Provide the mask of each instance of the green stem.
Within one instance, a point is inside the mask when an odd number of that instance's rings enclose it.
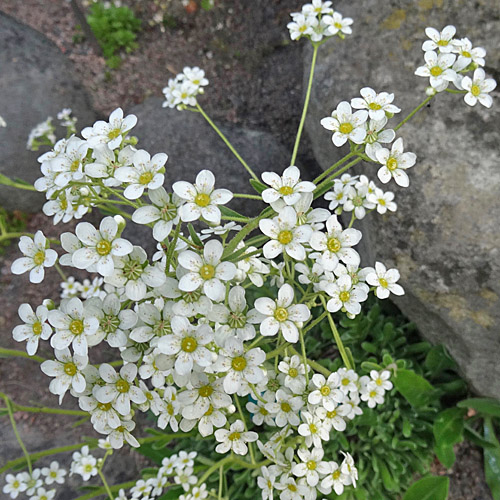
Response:
[[[223,141],[233,154],[240,162],[248,172],[256,181],[260,182],[257,176],[253,171],[249,165],[245,162],[241,156],[233,146],[222,132],[209,117],[197,102],[197,108],[202,115],[205,119],[212,127]]]
[[[165,272],[168,273],[170,272],[170,267],[172,259],[175,249],[177,241],[179,237],[181,226],[181,222],[179,222],[176,226],[175,231],[170,244],[167,251],[166,263]]]
[[[301,345],[302,355],[305,373],[306,383],[306,388],[309,384],[309,378],[307,364],[308,366],[308,358],[307,358],[305,345],[304,336],[302,329],[300,327],[299,332]]]
[[[257,195],[248,194],[240,193],[233,193],[233,197],[236,198],[252,199],[262,201],[262,197]]]
[[[248,432],[248,428],[244,414],[240,403],[239,398],[235,393],[234,395],[234,399],[244,426],[245,432]],[[256,463],[255,458],[253,447],[253,443],[249,442],[248,444],[249,452],[250,450],[251,463],[254,464]]]
[[[109,486],[104,475],[102,471],[104,464],[109,452],[107,452],[103,458],[101,463],[99,467],[98,468],[98,473],[103,483],[106,493],[107,493],[110,500],[114,500],[114,498]]]
[[[344,163],[352,157],[357,155],[352,151],[346,155],[341,159],[335,163],[313,180],[313,183],[316,184],[320,181],[326,177],[342,164]]]
[[[326,179],[319,184],[314,192],[315,196],[316,199],[316,195],[318,191],[328,183],[329,183],[335,178],[342,174],[353,166],[363,160],[361,158],[357,158],[352,161],[340,169],[334,172]]]
[[[0,347],[0,356],[15,357],[20,357],[32,360],[41,363],[45,361],[47,360],[37,355],[35,355],[31,356],[25,352],[20,350],[12,349],[8,349]]]
[[[98,489],[77,498],[74,500],[89,500],[97,497],[104,494],[108,493],[104,487],[99,489]],[[109,490],[113,493],[117,493],[121,489],[127,489],[135,486],[137,481],[128,481],[130,482],[123,483],[109,487]]]
[[[32,465],[30,456],[25,446],[17,429],[17,426],[14,418],[12,405],[10,400],[4,393],[0,393],[0,397],[5,401],[9,417],[14,433],[19,444],[24,454],[27,463],[30,476],[32,475]]]
[[[222,498],[222,494],[223,478],[223,474],[224,468],[222,465],[219,469],[219,483],[218,496],[218,500],[221,500]]]
[[[409,114],[396,126],[394,127],[394,131],[396,131],[400,128],[409,120],[419,111],[424,107],[433,99],[434,95],[430,96],[429,96],[419,105]]]
[[[286,348],[290,346],[291,345],[287,342],[285,342],[282,344],[277,348],[270,352],[266,355],[266,360],[268,360],[272,359],[282,353]]]
[[[311,368],[317,372],[322,373],[327,379],[331,374],[331,373],[328,369],[317,362],[310,359],[307,359],[307,363]],[[292,346],[289,347],[289,348],[292,355],[296,355],[300,357],[300,353]]]
[[[93,441],[83,442],[76,444],[44,450],[40,452],[30,454],[29,459],[33,462],[39,459],[44,457],[66,452],[71,451],[77,450],[88,444],[89,448],[97,448],[97,440],[91,440]],[[23,463],[28,461],[28,457],[20,457],[20,458],[12,460],[6,463],[0,470],[0,474],[1,474],[10,469],[23,464]]]
[[[348,369],[353,369],[346,351],[341,339],[340,335],[337,329],[331,313],[328,310],[328,319],[334,338],[343,361],[345,365]],[[320,295],[320,299],[323,305],[325,310],[327,311],[327,304],[325,299],[323,295]]]
[[[64,282],[68,281],[67,280],[67,278],[65,274],[61,268],[58,262],[55,263],[55,268],[58,273]]]
[[[322,314],[304,328],[303,329],[303,334],[305,334],[319,323],[326,317],[328,313],[325,310]]]
[[[13,407],[15,411],[18,411],[32,413],[57,414],[65,415],[80,416],[88,416],[88,413],[86,411],[76,410],[63,409],[44,407],[35,407],[25,406],[19,405],[13,402],[12,403]]]
[[[300,141],[304,125],[310,99],[315,68],[318,50],[318,45],[313,43],[313,52],[311,65],[310,70],[308,83],[304,105],[301,118],[298,129],[294,146],[291,160],[289,165],[295,165],[297,155]]]

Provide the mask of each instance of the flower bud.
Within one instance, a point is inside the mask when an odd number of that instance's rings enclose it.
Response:
[[[84,187],[80,188],[80,195],[83,196],[88,196],[90,193],[89,189],[87,187]]]
[[[49,311],[55,309],[55,304],[53,300],[51,299],[44,299],[42,303],[42,305],[46,307]]]
[[[426,91],[426,95],[430,97],[436,95],[437,91],[432,87],[427,87],[425,93]]]
[[[120,235],[123,231],[126,225],[126,222],[122,215],[115,215],[114,218],[115,221],[118,225],[118,230],[117,234]]]

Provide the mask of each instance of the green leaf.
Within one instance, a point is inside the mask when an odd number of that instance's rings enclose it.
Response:
[[[399,488],[397,483],[392,476],[386,464],[381,461],[380,460],[379,466],[382,479],[385,488],[389,491],[395,491]]]
[[[150,459],[157,464],[161,465],[162,461],[167,455],[164,450],[158,450],[154,448],[151,444],[143,444],[135,450],[142,455]]]
[[[433,346],[427,355],[424,364],[425,368],[431,372],[435,376],[440,374],[444,371],[456,368],[456,363],[449,355],[442,344],[437,346]]]
[[[486,481],[491,491],[494,500],[500,500],[500,444],[495,435],[493,424],[490,418],[485,418],[484,425],[484,439],[496,446],[494,448],[488,449],[484,449],[483,453],[484,455],[484,466]]]
[[[250,179],[250,183],[255,190],[260,194],[266,189],[269,187],[267,186],[261,182],[254,179]]]
[[[443,411],[437,416],[433,426],[433,433],[436,440],[434,450],[441,463],[447,468],[453,467],[456,457],[452,447],[463,440],[464,422],[464,417],[466,410],[459,408],[451,408]]]
[[[480,447],[485,448],[495,448],[495,444],[491,442],[484,439],[483,436],[479,434],[476,430],[469,426],[470,425],[465,424],[464,429],[464,438]]]
[[[222,205],[221,206],[220,204],[219,209],[220,210],[222,215],[227,217],[238,218],[246,220],[250,220],[249,218],[229,208]]]
[[[428,476],[419,480],[410,486],[403,498],[403,500],[445,500],[448,498],[449,482],[449,477]]]
[[[461,408],[471,408],[482,414],[491,416],[496,417],[500,417],[500,402],[494,399],[488,398],[471,398],[460,401],[457,406]]]
[[[394,384],[396,388],[412,406],[417,407],[425,406],[436,396],[436,390],[426,379],[411,370],[398,370],[394,379]]]
[[[203,248],[203,243],[196,232],[192,224],[190,222],[188,225],[188,228],[192,241],[195,245],[200,247]]]
[[[176,486],[171,488],[163,495],[156,500],[177,500],[182,493],[183,492],[182,488]]]

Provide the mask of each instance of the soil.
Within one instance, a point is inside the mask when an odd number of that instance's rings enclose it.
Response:
[[[143,21],[143,28],[138,37],[138,49],[125,56],[122,65],[117,70],[110,70],[88,41],[75,41],[78,23],[70,3],[64,0],[0,0],[0,10],[44,33],[74,62],[75,74],[89,92],[94,107],[103,117],[119,106],[127,109],[152,95],[160,95],[169,78],[181,71],[184,65],[201,66],[211,82],[201,103],[213,118],[270,132],[291,151],[301,110],[303,71],[302,62],[302,43],[290,43],[286,27],[290,12],[298,8],[301,3],[294,0],[218,0],[213,10],[190,13],[182,7],[180,0],[165,0],[163,4],[170,5],[168,26],[150,26],[149,22],[157,9],[153,1],[139,0],[127,2]],[[0,343],[3,347],[21,348],[10,336],[13,327],[18,323],[17,310],[20,303],[39,304],[45,298],[58,299],[60,278],[56,273],[48,273],[43,285],[31,285],[26,275],[17,277],[10,274],[10,265],[18,255],[17,246],[11,245],[0,257]],[[48,378],[40,374],[37,362],[21,359],[2,359],[0,366],[0,390],[9,394],[19,404],[57,406],[56,398],[47,391]],[[84,435],[95,436],[90,426],[68,429],[72,417],[16,413],[16,422],[31,451],[77,442],[84,429]],[[436,464],[434,472],[451,476],[450,500],[492,500],[484,480],[481,452],[469,443],[457,447],[457,462],[451,471],[445,471]],[[144,462],[135,454],[124,450],[107,465],[105,471],[112,484],[133,479]],[[0,421],[0,464],[21,454],[6,418]],[[71,224],[55,228],[44,216],[37,214],[30,219],[28,231],[42,229],[47,236],[57,236],[59,231],[71,230]],[[318,170],[305,136],[298,162],[313,171]],[[76,494],[67,488],[58,495],[59,500],[73,498]],[[68,395],[64,401],[65,408],[76,408],[75,401]],[[38,354],[48,357],[50,348],[44,347]],[[73,479],[68,486],[74,487],[80,482]]]

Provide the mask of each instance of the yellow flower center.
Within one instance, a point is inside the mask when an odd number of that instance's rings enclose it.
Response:
[[[195,204],[196,204],[201,207],[205,207],[209,205],[211,200],[209,195],[205,193],[200,193],[198,194],[197,194],[194,200]]]
[[[208,410],[205,412],[204,416],[208,416],[212,415],[214,409],[212,405],[210,405]]]
[[[213,391],[213,390],[212,386],[208,385],[206,385],[201,387],[200,387],[198,391],[200,396],[203,397],[209,397],[212,395]]]
[[[350,293],[348,291],[344,291],[339,294],[339,299],[344,303],[349,301],[350,297]]]
[[[340,470],[337,470],[333,472],[332,476],[334,480],[338,480],[340,478],[340,474],[341,474]]]
[[[71,163],[70,170],[72,172],[76,172],[78,169],[80,165],[80,161],[79,160],[75,160]]]
[[[243,371],[247,365],[247,362],[245,358],[241,356],[238,356],[232,360],[232,368],[236,371]]]
[[[290,186],[283,186],[279,189],[279,193],[283,195],[284,196],[293,194],[293,188]]]
[[[121,129],[117,128],[112,130],[108,133],[108,137],[111,141],[112,140],[118,137],[121,133]]]
[[[232,432],[228,437],[229,440],[231,441],[235,441],[240,439],[241,435],[239,432]]]
[[[69,326],[69,329],[73,335],[78,335],[82,334],[84,330],[84,326],[83,321],[74,319],[76,320],[72,320]]]
[[[291,492],[295,492],[297,491],[297,487],[293,484],[289,484],[288,486],[288,490],[293,491]]]
[[[215,267],[209,264],[204,264],[200,269],[199,273],[201,277],[205,280],[209,280],[213,278],[215,275]]]
[[[74,376],[77,372],[77,368],[75,364],[71,362],[67,362],[69,363],[65,363],[63,368],[65,373],[70,376]]]
[[[90,464],[85,464],[84,467],[85,472],[89,473],[92,472],[93,468],[93,465],[89,463]]]
[[[291,407],[289,403],[285,402],[282,402],[280,406],[281,406],[281,410],[284,412],[289,412],[291,411]]]
[[[310,424],[309,426],[311,434],[313,434],[317,433],[317,429],[318,430],[316,425],[314,424]]]
[[[197,347],[198,343],[196,339],[193,337],[186,337],[182,340],[181,345],[181,349],[185,352],[191,353],[195,351]]]
[[[295,368],[290,368],[289,372],[288,373],[290,377],[294,378],[298,376],[298,370]]]
[[[345,134],[350,134],[353,130],[354,128],[352,124],[350,123],[342,123],[341,125],[340,123],[339,129],[340,133]]]
[[[284,245],[288,244],[292,241],[293,237],[293,233],[292,232],[288,230],[284,230],[279,233],[277,238],[279,242],[280,243]]]
[[[121,379],[116,383],[116,388],[118,392],[123,393],[124,393],[128,392],[130,388],[130,385],[127,380]]]
[[[337,414],[338,413],[334,410],[330,411],[329,410],[326,414],[327,418],[331,419],[334,418]]]
[[[439,40],[437,43],[437,45],[443,47],[448,45],[449,43],[449,41],[447,40]]]
[[[372,398],[376,397],[377,393],[376,391],[371,391],[369,394],[370,397]]]
[[[15,489],[18,489],[20,486],[20,482],[17,480],[15,480],[12,484]]]
[[[320,391],[321,395],[326,396],[328,396],[330,394],[331,390],[329,386],[325,385],[321,387]]]
[[[379,278],[379,283],[382,287],[386,288],[388,287],[388,283],[386,279],[384,278]]]
[[[172,404],[170,403],[168,403],[167,407],[167,411],[170,416],[174,415],[174,408]]]
[[[60,199],[60,207],[64,212],[68,207],[68,203],[66,199],[62,199],[61,201]]]
[[[340,22],[335,22],[334,25],[334,27],[338,29],[338,30],[342,29],[343,26],[342,25]]]
[[[378,201],[379,204],[383,206],[387,205],[386,204],[386,202],[383,198],[379,198]]]
[[[392,157],[390,157],[387,161],[386,165],[389,170],[392,171],[396,170],[398,166],[398,163],[396,158]]]
[[[110,242],[105,240],[100,240],[102,241],[99,241],[96,247],[96,250],[99,255],[104,256],[109,254],[112,248],[112,246]]]
[[[379,104],[375,102],[373,102],[369,104],[369,108],[372,110],[378,110],[382,109],[382,106]]]
[[[316,469],[317,465],[315,461],[313,460],[309,460],[306,464],[307,469],[312,471]]]
[[[471,86],[471,94],[476,97],[480,95],[481,94],[481,90],[479,86],[475,84]]]
[[[336,238],[332,237],[327,240],[327,247],[330,252],[334,252],[334,253],[338,252],[341,248],[341,242]]]
[[[40,321],[36,321],[32,326],[32,330],[34,335],[38,335],[37,336],[41,334],[43,329]]]
[[[98,409],[99,409],[102,411],[108,411],[111,409],[112,405],[111,403],[100,403],[100,401],[97,405]]]
[[[377,378],[375,381],[376,385],[381,386],[383,382],[381,378]]]
[[[436,77],[442,74],[443,70],[442,68],[438,66],[434,66],[434,67],[430,69],[430,74],[435,77]]]
[[[148,171],[141,174],[139,178],[139,183],[143,185],[147,185],[148,184],[152,181],[153,177],[153,173]]]
[[[282,307],[277,307],[274,313],[274,317],[277,321],[282,322],[286,321],[288,318],[288,313],[286,309]]]
[[[42,265],[44,263],[45,259],[45,252],[42,250],[41,250],[37,252],[36,253],[33,258],[34,263],[38,266]]]

